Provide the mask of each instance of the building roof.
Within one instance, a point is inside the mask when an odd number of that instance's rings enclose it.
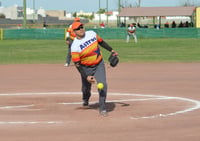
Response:
[[[119,16],[122,17],[132,17],[137,16],[135,17],[139,16],[137,17],[146,16],[192,16],[193,12],[194,11],[196,7],[190,6],[192,7],[128,7],[122,8],[120,13]]]

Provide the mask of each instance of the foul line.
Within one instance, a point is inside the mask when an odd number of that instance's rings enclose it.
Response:
[[[151,116],[141,117],[130,117],[131,120],[136,119],[149,119],[161,117],[165,117],[172,116],[189,112],[200,109],[200,101],[187,98],[177,97],[160,96],[156,95],[137,94],[127,93],[109,93],[109,95],[118,96],[127,96],[144,97],[148,97],[146,98],[139,98],[129,99],[115,100],[111,100],[107,101],[108,103],[111,102],[122,102],[145,101],[164,100],[177,100],[189,102],[193,103],[194,105],[186,109],[178,111],[171,113],[155,115]],[[40,95],[79,95],[82,93],[78,92],[50,92],[46,93],[20,93],[4,94],[0,94],[0,96],[17,96]],[[68,123],[65,121],[0,121],[0,125],[3,124],[44,124],[59,124]],[[32,105],[24,105],[8,106],[4,106],[0,107],[0,111],[2,109],[4,109],[23,108],[34,106],[34,104],[30,104]],[[69,103],[56,103],[58,104],[69,105],[78,104],[82,104],[82,102],[71,102]],[[92,93],[97,95],[99,93],[94,92]],[[89,103],[96,103],[96,101],[93,101]]]

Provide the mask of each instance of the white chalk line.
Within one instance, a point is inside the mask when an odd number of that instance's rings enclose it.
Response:
[[[0,109],[5,109],[18,108],[25,108],[29,107],[34,106],[32,103],[31,105],[27,105],[15,106],[8,106],[0,107]]]
[[[171,100],[169,99],[184,101],[193,103],[194,106],[192,106],[189,108],[179,111],[174,112],[172,113],[155,115],[143,117],[130,117],[131,120],[136,119],[149,119],[161,117],[175,116],[176,115],[185,113],[200,109],[200,101],[187,98],[177,97],[160,96],[156,95],[137,94],[127,93],[109,93],[109,95],[128,96],[149,97],[147,98],[128,99],[116,100],[110,100],[106,102],[122,102],[145,101],[164,100]],[[31,96],[40,95],[79,95],[82,93],[78,92],[50,92],[46,93],[20,93],[4,94],[0,94],[0,96],[26,96],[33,95]],[[0,124],[62,124],[67,122],[61,121],[0,121]],[[34,106],[34,104],[30,104],[32,105],[24,105],[10,106],[6,106],[0,107],[0,109],[5,109],[20,108],[24,108]],[[69,105],[78,104],[82,104],[82,102],[71,102],[69,103],[56,103],[58,104]],[[93,102],[89,102],[92,103],[96,103],[94,100]],[[98,94],[94,92],[93,92],[93,94]]]
[[[0,125],[14,125],[18,124],[16,125],[25,124],[31,124],[29,125],[33,124],[31,125],[38,124],[62,124],[65,122],[61,121],[0,121]]]
[[[32,105],[25,105],[11,106],[4,106],[0,107],[0,110],[8,110],[6,111],[10,110],[14,110],[17,109],[27,108],[35,106],[35,104],[30,104]],[[43,110],[41,109],[26,109],[26,111],[34,111],[32,110],[36,111]],[[23,109],[23,110],[24,110],[25,109]]]

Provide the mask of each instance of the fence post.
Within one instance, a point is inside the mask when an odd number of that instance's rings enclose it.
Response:
[[[4,29],[0,28],[0,40],[3,40],[3,30]]]
[[[66,33],[68,28],[65,28],[64,31],[64,41],[66,38]]]

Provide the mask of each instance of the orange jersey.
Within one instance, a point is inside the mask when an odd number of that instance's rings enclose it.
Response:
[[[73,62],[77,62],[80,61],[82,65],[90,66],[98,64],[102,59],[102,54],[99,47],[98,42],[102,42],[103,40],[102,38],[97,35],[94,31],[86,31],[85,34],[84,38],[80,39],[75,38],[71,47],[71,51],[72,59]]]
[[[74,40],[74,39],[76,36],[72,29],[72,25],[70,25],[67,30],[67,37],[68,37],[73,40]]]

